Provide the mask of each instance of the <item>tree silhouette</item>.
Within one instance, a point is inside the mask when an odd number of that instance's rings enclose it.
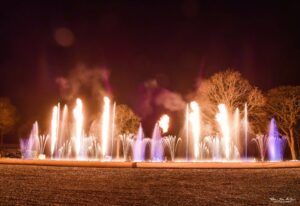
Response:
[[[299,128],[300,112],[300,86],[280,86],[282,87],[275,88],[270,90],[267,95],[267,103],[266,107],[270,118],[273,117],[275,118],[279,129],[282,136],[285,136],[287,139],[288,145],[291,151],[292,159],[297,159],[296,144],[297,141],[296,138],[299,134],[297,127]]]
[[[237,107],[243,115],[244,106],[247,102],[248,112],[248,118],[251,125],[252,131],[255,133],[264,133],[265,128],[266,124],[263,120],[265,120],[265,111],[263,110],[266,100],[262,93],[258,88],[251,85],[246,79],[242,77],[241,73],[231,70],[227,70],[222,72],[218,72],[209,78],[200,82],[199,83],[198,88],[196,92],[196,101],[200,103],[203,121],[213,126],[216,124],[215,117],[218,109],[217,105],[222,103],[225,104],[230,114],[232,114]]]
[[[15,124],[17,120],[16,115],[16,108],[13,106],[8,98],[5,98],[1,97],[0,100],[0,131],[1,145],[3,145],[3,139],[4,135],[8,133],[13,127]]]

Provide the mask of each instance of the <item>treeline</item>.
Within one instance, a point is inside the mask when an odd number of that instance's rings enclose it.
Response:
[[[297,159],[297,157],[300,153],[300,139],[299,135],[300,125],[300,86],[281,86],[265,92],[261,91],[258,87],[254,86],[237,71],[231,70],[226,70],[215,74],[209,78],[199,82],[197,90],[195,93],[194,97],[202,107],[202,114],[204,122],[213,126],[215,123],[215,115],[217,111],[217,105],[221,103],[226,105],[231,114],[237,107],[243,115],[246,103],[247,105],[251,136],[259,134],[267,135],[269,122],[273,118],[275,119],[281,136],[286,138],[290,151],[292,159]]]
[[[237,71],[231,70],[226,70],[215,74],[208,78],[198,83],[196,91],[190,96],[199,103],[204,124],[209,125],[209,127],[203,127],[202,136],[211,134],[212,130],[217,130],[215,115],[217,112],[217,104],[224,103],[231,114],[237,107],[242,115],[244,111],[245,105],[247,103],[248,117],[250,125],[250,131],[253,137],[258,134],[266,135],[268,130],[268,124],[273,117],[275,119],[281,136],[286,138],[290,151],[292,159],[296,159],[300,153],[300,86],[281,86],[265,92],[261,91],[258,87],[254,86]],[[13,106],[8,98],[0,98],[0,136],[2,145],[4,135],[10,132],[16,124],[17,120],[16,108]],[[118,134],[136,131],[139,124],[140,119],[127,105],[119,105],[117,108],[116,122]],[[206,131],[205,128],[209,128],[210,131]]]

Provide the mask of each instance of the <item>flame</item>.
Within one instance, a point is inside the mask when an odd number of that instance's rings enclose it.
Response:
[[[229,159],[230,151],[230,136],[229,119],[227,109],[225,105],[226,104],[220,104],[218,105],[219,113],[216,114],[216,119],[220,126],[222,134],[223,134],[224,141],[225,147],[225,153],[226,159]]]
[[[53,107],[52,115],[51,126],[51,156],[53,156],[57,141],[58,137],[59,120],[59,103],[58,105]]]
[[[80,152],[81,145],[81,141],[83,130],[83,119],[84,121],[83,112],[83,105],[81,99],[77,98],[76,101],[76,105],[73,111],[73,113],[75,121],[75,149],[77,157],[79,156]]]
[[[193,101],[190,103],[190,107],[191,111],[189,114],[189,119],[191,123],[192,128],[192,132],[194,141],[194,153],[195,159],[198,159],[199,155],[199,150],[200,132],[200,127],[201,129],[200,121],[200,108],[197,102]]]
[[[166,133],[168,131],[169,127],[169,123],[170,119],[168,115],[164,114],[165,115],[162,115],[158,123],[160,128],[162,129],[163,133]]]
[[[102,138],[102,153],[104,157],[107,155],[108,141],[109,135],[109,131],[110,113],[110,99],[108,97],[104,97],[104,104],[102,118],[102,132],[101,130]]]

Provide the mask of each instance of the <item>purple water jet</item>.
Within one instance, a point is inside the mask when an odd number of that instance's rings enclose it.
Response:
[[[285,138],[280,138],[280,137],[277,126],[276,127],[276,122],[274,118],[272,118],[270,123],[268,141],[268,156],[270,161],[282,161],[283,159],[284,150],[285,146]]]
[[[151,155],[152,161],[156,161],[159,162],[163,161],[163,156],[164,152],[163,141],[161,136],[161,132],[158,124],[156,124],[153,131],[151,142]]]
[[[133,160],[136,162],[140,162],[145,160],[145,150],[146,146],[149,141],[149,139],[148,138],[144,138],[144,135],[143,130],[141,124],[140,125],[138,131],[138,132],[135,139],[132,143],[133,156]]]

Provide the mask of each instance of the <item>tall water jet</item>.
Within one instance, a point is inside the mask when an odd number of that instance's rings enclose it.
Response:
[[[115,121],[116,107],[116,103],[115,101],[113,105],[112,116],[111,132],[111,157],[113,157],[114,143],[114,137],[115,133],[114,135],[115,129]],[[119,158],[119,144],[117,144],[117,149],[116,156],[118,160]]]
[[[75,147],[76,157],[79,158],[80,156],[81,147],[83,131],[83,123],[84,119],[83,114],[83,105],[81,99],[77,98],[76,101],[76,105],[73,111],[73,115],[75,120]]]
[[[20,139],[20,147],[22,155],[22,158],[27,159],[29,159],[34,158],[35,154],[34,153],[39,149],[35,147],[38,147],[37,143],[38,139],[38,124],[39,123],[35,122],[31,130],[29,138]]]
[[[219,123],[223,137],[225,153],[225,158],[228,159],[230,158],[230,142],[231,144],[230,138],[229,119],[227,110],[225,104],[219,104],[218,106],[219,112],[216,116],[217,122]]]
[[[233,145],[237,146],[238,147],[239,147],[239,143],[240,127],[240,117],[239,110],[237,107],[234,113],[233,127],[234,133],[234,140]]]
[[[268,157],[270,161],[279,161],[283,160],[283,156],[284,152],[286,138],[281,138],[280,137],[277,126],[276,127],[276,122],[274,118],[272,118],[270,123],[268,141]]]
[[[45,147],[49,136],[47,135],[39,135],[39,133],[38,122],[36,121],[33,126],[33,128],[30,137],[33,141],[33,150],[35,150],[36,151],[38,155],[38,159],[45,159],[46,157],[45,153],[44,155],[45,149]]]
[[[245,158],[247,158],[248,142],[248,112],[247,103],[245,103],[244,110],[244,123],[245,139]]]
[[[59,109],[60,111],[59,106],[60,108],[59,103],[58,105],[53,107],[52,115],[51,126],[51,155],[52,159],[54,157],[54,153],[56,149],[57,145],[58,136],[59,126]]]
[[[104,104],[102,116],[102,120],[101,135],[101,146],[102,154],[104,158],[107,156],[108,144],[109,133],[110,111],[110,100],[108,97],[104,97]]]
[[[185,122],[186,138],[186,160],[190,159],[188,158],[189,154],[189,104],[186,105],[185,118]]]
[[[40,151],[38,150],[40,150],[39,143],[39,131],[38,122],[36,121],[33,125],[32,130],[30,136],[30,138],[32,142],[32,150]]]
[[[64,105],[62,113],[61,121],[60,125],[59,134],[59,139],[58,144],[60,148],[67,139],[68,133],[67,129],[68,131],[68,109],[67,105]]]
[[[200,152],[199,150],[200,136],[201,132],[200,117],[200,109],[198,103],[194,101],[193,100],[190,104],[190,107],[191,111],[189,114],[189,118],[192,129],[193,141],[194,155],[194,159],[197,160],[198,160]]]
[[[149,141],[149,139],[148,138],[144,138],[144,135],[142,125],[140,124],[135,140],[132,141],[132,146],[133,160],[136,162],[140,162],[145,160],[145,152],[146,146]]]
[[[152,161],[159,161],[157,162],[163,161],[163,155],[164,151],[162,139],[161,135],[161,131],[159,126],[158,123],[156,123],[153,132],[151,142],[151,155]]]

